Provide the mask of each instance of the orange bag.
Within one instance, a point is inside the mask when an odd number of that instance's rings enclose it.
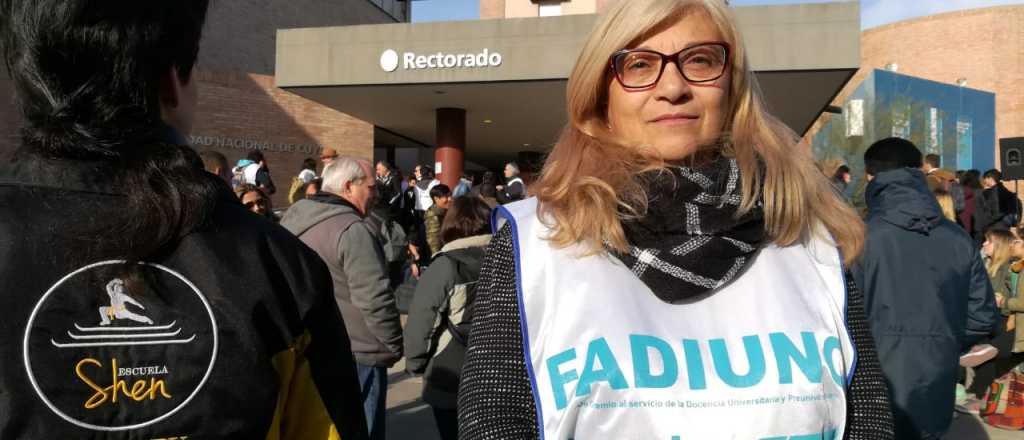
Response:
[[[1014,368],[1010,372],[993,382],[986,394],[985,403],[980,415],[983,420],[990,425],[1003,429],[1018,430],[1024,429],[1024,373],[1018,372],[1018,368]]]

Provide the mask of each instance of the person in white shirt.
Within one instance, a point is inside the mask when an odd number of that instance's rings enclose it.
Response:
[[[441,182],[435,178],[433,171],[430,167],[418,164],[414,170],[417,182],[415,186],[416,196],[415,209],[418,219],[422,222],[425,212],[433,205],[433,201],[430,196],[430,190]]]
[[[317,178],[316,167],[316,161],[311,158],[306,158],[303,162],[302,169],[298,175],[298,179],[305,185]]]

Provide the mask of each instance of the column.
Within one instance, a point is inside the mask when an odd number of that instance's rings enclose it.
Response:
[[[464,153],[466,138],[466,109],[454,108],[439,108],[436,112],[436,138],[435,161],[440,164],[441,172],[437,177],[440,181],[454,190],[463,172],[464,160]]]

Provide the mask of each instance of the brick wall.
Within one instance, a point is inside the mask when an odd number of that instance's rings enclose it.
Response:
[[[996,93],[996,138],[1024,136],[1024,39],[1024,6],[1004,6],[934,15],[873,28],[862,33],[861,48],[861,68],[832,104],[839,105],[860,84],[871,69],[881,69],[890,63],[897,63],[899,73],[955,85],[958,78],[966,78],[968,87]],[[810,139],[832,115],[825,114],[804,137]]]
[[[199,82],[198,114],[193,134],[201,138],[226,139],[240,142],[243,148],[249,143],[278,145],[329,146],[343,153],[372,159],[373,127],[369,124],[277,88],[272,75],[275,61],[276,30],[280,28],[326,26],[394,22],[392,18],[368,0],[291,0],[287,2],[267,2],[259,0],[212,1],[202,43],[196,76]],[[315,150],[299,152],[265,152],[278,192],[274,197],[274,206],[285,207],[291,179],[298,172],[304,157],[318,158],[319,152]],[[0,68],[0,161],[6,160],[17,143],[18,118],[9,81],[5,72]],[[196,149],[214,148],[224,153],[232,165],[246,154],[244,149],[231,147],[213,147],[197,144]]]
[[[500,19],[505,18],[505,0],[480,0],[480,19]]]
[[[213,149],[224,153],[232,166],[253,147],[251,141],[279,146],[263,152],[278,192],[273,197],[274,207],[287,206],[287,193],[293,176],[297,174],[305,157],[319,158],[319,150],[304,150],[306,146],[332,147],[341,154],[373,159],[373,125],[275,87],[271,76],[263,75],[199,71],[197,75],[200,94],[197,119],[192,135],[200,139],[194,143],[197,150]],[[206,138],[225,138],[235,141],[239,145],[218,147]],[[294,145],[298,151],[291,152],[277,151],[281,145]]]
[[[274,87],[272,76],[251,74],[197,71],[199,98],[197,113],[192,135],[207,140],[194,143],[197,150],[213,149],[224,153],[232,166],[256,145],[268,144],[279,150],[281,145],[293,145],[294,152],[264,150],[278,193],[273,197],[274,207],[287,206],[287,193],[293,176],[298,173],[303,159],[307,157],[319,158],[319,147],[333,147],[341,153],[371,159],[373,152],[373,125]],[[18,125],[13,105],[0,106],[0,160],[5,160],[17,144],[16,134]],[[8,80],[0,78],[0,96],[9,97]],[[234,142],[239,145],[217,147],[217,138]]]
[[[480,0],[480,19],[504,18],[537,17],[539,13],[537,0]],[[591,14],[603,11],[604,4],[609,4],[616,0],[562,0],[561,5],[562,15]]]

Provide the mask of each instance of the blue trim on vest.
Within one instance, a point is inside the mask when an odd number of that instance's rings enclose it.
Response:
[[[523,343],[523,355],[531,385],[536,414],[540,440],[544,440],[545,436],[543,412],[539,398],[539,392],[532,363],[528,332],[528,326],[522,288],[520,244],[518,234],[518,226],[512,213],[503,207],[499,206],[494,209],[491,222],[494,233],[498,233],[498,221],[500,216],[509,222],[511,227],[515,256],[516,286],[520,320],[521,335]]]

